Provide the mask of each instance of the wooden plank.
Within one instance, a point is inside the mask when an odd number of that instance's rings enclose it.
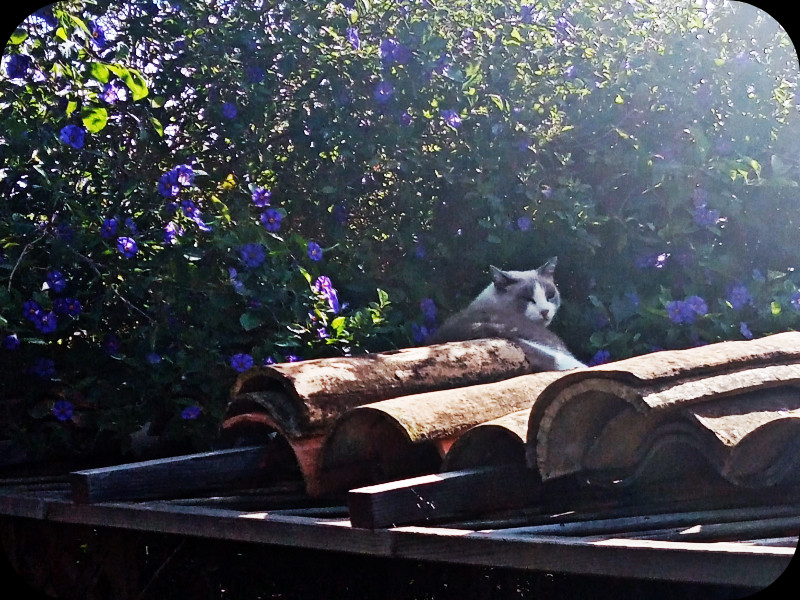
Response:
[[[136,500],[183,495],[249,479],[255,479],[264,474],[268,461],[269,445],[228,449],[139,462],[74,472],[70,474],[73,500],[79,503],[90,503],[115,500]]]
[[[409,527],[375,531],[351,528],[346,520],[336,520],[180,506],[165,502],[76,505],[65,499],[40,499],[16,495],[19,504],[46,505],[38,518],[49,521],[146,531],[332,551],[340,551],[388,558],[444,562],[466,565],[515,568],[524,570],[701,583],[761,587],[768,585],[785,570],[795,552],[794,548],[758,546],[736,543],[706,543],[616,539],[611,540],[508,534],[502,530],[487,532],[419,527]]]
[[[498,467],[455,471],[418,477],[351,490],[347,499],[351,522],[354,527],[373,529],[417,523],[435,523],[458,516],[484,511],[518,507],[533,502],[538,496],[535,473],[524,467]]]

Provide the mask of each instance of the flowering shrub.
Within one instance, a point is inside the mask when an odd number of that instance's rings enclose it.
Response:
[[[0,364],[6,376],[0,383],[3,429],[30,452],[126,450],[146,432],[203,447],[214,437],[234,378],[254,365],[379,350],[422,342],[443,317],[462,306],[488,282],[488,264],[524,270],[558,254],[558,279],[565,302],[554,326],[581,359],[597,364],[652,350],[753,337],[800,326],[800,289],[797,203],[799,116],[796,102],[797,56],[777,23],[744,4],[670,5],[668,16],[654,4],[611,1],[525,3],[513,0],[354,0],[269,3],[247,0],[126,1],[57,3],[32,15],[12,34],[0,65],[0,111],[2,115],[0,190]]]

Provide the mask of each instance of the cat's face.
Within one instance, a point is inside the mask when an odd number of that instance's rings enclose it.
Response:
[[[493,283],[494,300],[497,305],[520,314],[532,321],[541,321],[546,327],[550,324],[560,305],[560,294],[554,282],[553,276],[557,258],[553,258],[537,269],[528,271],[503,271],[491,266]]]

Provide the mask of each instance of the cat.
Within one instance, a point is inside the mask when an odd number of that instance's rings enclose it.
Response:
[[[557,260],[554,256],[539,268],[528,271],[504,271],[490,265],[492,281],[466,308],[450,317],[426,340],[427,344],[495,337],[512,340],[521,346],[533,370],[566,370],[586,366],[573,356],[559,336],[547,329],[560,306],[561,299],[553,277]]]

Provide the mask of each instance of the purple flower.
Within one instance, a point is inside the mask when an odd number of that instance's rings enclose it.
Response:
[[[240,372],[244,372],[251,368],[254,364],[253,357],[249,354],[243,353],[239,353],[232,356],[230,360],[230,364],[236,371]]]
[[[30,371],[35,375],[43,379],[48,379],[55,375],[55,364],[53,360],[48,358],[37,358],[31,367]]]
[[[52,413],[58,421],[64,422],[72,419],[74,412],[74,406],[68,400],[60,400],[55,402],[52,409]]]
[[[696,224],[702,227],[711,227],[717,224],[722,220],[720,212],[716,210],[712,210],[707,208],[704,206],[697,206],[694,210],[693,219]]]
[[[230,102],[225,102],[222,107],[222,113],[225,118],[230,119],[234,119],[237,114],[237,108],[235,104]]]
[[[392,84],[388,81],[383,80],[379,82],[375,88],[373,96],[376,101],[383,104],[388,102],[391,98],[394,93],[394,89]]]
[[[18,349],[20,345],[20,341],[16,333],[8,334],[4,339],[3,343],[4,347],[8,350],[14,350]]]
[[[323,251],[321,247],[317,243],[312,241],[308,243],[307,248],[308,255],[310,259],[314,261],[318,261],[322,260],[323,256]]]
[[[791,307],[795,310],[800,312],[800,290],[796,290],[791,296],[789,302]]]
[[[75,317],[81,314],[82,309],[82,305],[77,299],[71,298],[59,298],[54,301],[53,305],[54,311],[58,314],[66,314]]]
[[[746,323],[744,322],[740,322],[740,326],[739,328],[740,332],[744,338],[749,340],[753,338],[753,334]]]
[[[729,288],[728,292],[727,299],[731,306],[735,310],[739,310],[752,303],[753,299],[746,286],[740,283],[737,283]]]
[[[253,243],[244,245],[240,249],[240,256],[245,265],[250,268],[255,268],[261,265],[264,261],[266,256],[265,253],[264,248],[261,244]]]
[[[437,316],[438,311],[435,303],[433,299],[429,298],[424,298],[420,301],[419,306],[424,318],[427,325],[432,325],[436,322]]]
[[[25,317],[32,322],[36,323],[40,320],[40,316],[42,313],[42,308],[37,302],[33,300],[28,300],[23,305],[23,313]]]
[[[202,411],[200,407],[196,405],[191,406],[187,407],[182,411],[181,416],[182,420],[193,420],[197,419],[200,415]]]
[[[260,207],[265,207],[269,205],[271,197],[271,192],[263,188],[257,188],[253,190],[252,197],[252,201],[255,206]]]
[[[611,361],[611,353],[607,350],[603,349],[596,352],[594,356],[590,360],[587,366],[593,366],[607,363]]]
[[[103,223],[100,230],[101,236],[105,239],[110,239],[116,236],[118,224],[117,223],[117,219],[112,217],[113,218],[106,218]]]
[[[101,49],[106,45],[106,33],[102,26],[99,25],[96,21],[92,21],[89,28],[91,37],[93,43],[96,48]]]
[[[528,231],[530,228],[532,223],[530,217],[526,216],[518,217],[517,223],[517,227],[522,231]]]
[[[522,23],[527,24],[531,24],[538,20],[539,15],[534,12],[535,6],[531,4],[527,4],[520,7],[520,19]]]
[[[177,172],[174,170],[170,170],[161,176],[158,182],[158,190],[161,195],[167,198],[172,198],[178,195],[180,190],[178,180]]]
[[[179,164],[171,171],[173,172],[175,181],[180,185],[184,187],[190,187],[194,181],[194,170],[189,164]]]
[[[394,63],[401,64],[407,63],[411,56],[410,50],[405,46],[393,38],[383,39],[380,45],[380,54],[383,65],[388,66]]]
[[[186,199],[181,202],[182,211],[187,218],[191,219],[195,218],[199,214],[199,210],[193,201]]]
[[[402,112],[399,117],[399,122],[401,126],[406,127],[410,125],[412,121],[412,119],[411,114],[407,111]]]
[[[701,316],[706,315],[708,311],[708,307],[706,302],[701,297],[697,296],[690,296],[685,301],[687,305],[696,315]]]
[[[337,315],[341,308],[337,291],[332,285],[330,278],[324,275],[322,275],[317,278],[312,287],[313,291],[325,297],[332,311]]]
[[[347,38],[352,48],[356,50],[360,49],[360,41],[359,32],[357,28],[351,27],[347,29]]]
[[[25,78],[31,68],[32,63],[31,59],[28,55],[16,54],[12,54],[9,58],[6,64],[6,72],[9,79]]]
[[[36,327],[41,333],[51,333],[55,331],[57,327],[57,317],[55,313],[51,311],[46,313],[43,310],[39,315],[38,321],[34,323]]]
[[[288,362],[298,362],[303,360],[302,358],[296,355],[291,354],[287,354],[284,359]]]
[[[255,65],[250,65],[245,68],[245,77],[249,84],[256,84],[260,83],[264,80],[265,76],[265,70]]]
[[[413,323],[411,327],[412,327],[412,338],[415,343],[420,344],[426,341],[426,340],[432,332],[428,330],[426,326]]]
[[[577,71],[575,65],[570,65],[564,69],[563,72],[563,76],[567,79],[574,79],[577,75]]]
[[[145,358],[148,363],[152,365],[158,364],[162,362],[162,358],[159,354],[155,352],[151,352],[146,355]]]
[[[120,348],[120,341],[118,337],[111,333],[105,335],[103,339],[101,344],[103,348],[107,353],[112,355],[117,353]]]
[[[277,232],[281,226],[282,217],[281,213],[274,209],[269,209],[261,215],[260,220],[265,229],[270,232]]]
[[[47,288],[57,293],[62,292],[66,287],[66,280],[64,276],[59,270],[53,270],[47,273],[46,280]]]
[[[118,238],[117,243],[117,248],[120,253],[126,258],[131,258],[138,252],[138,248],[136,243],[134,239],[130,237],[123,236]]]
[[[164,232],[164,242],[167,244],[173,245],[177,243],[177,236],[181,236],[184,232],[183,228],[178,227],[174,222],[169,222],[165,225]]]
[[[124,101],[127,97],[127,92],[116,80],[107,84],[106,85],[100,95],[100,98],[105,102],[112,105],[119,101]]]
[[[328,332],[325,328],[326,327],[320,327],[316,329],[317,333],[317,336],[320,340],[329,338],[330,334]]]
[[[461,124],[462,120],[459,114],[452,110],[442,110],[441,115],[444,121],[449,125],[454,128],[458,128]]]
[[[74,148],[79,149],[84,146],[85,136],[85,132],[82,127],[74,125],[68,125],[60,130],[60,140],[64,143]]]

